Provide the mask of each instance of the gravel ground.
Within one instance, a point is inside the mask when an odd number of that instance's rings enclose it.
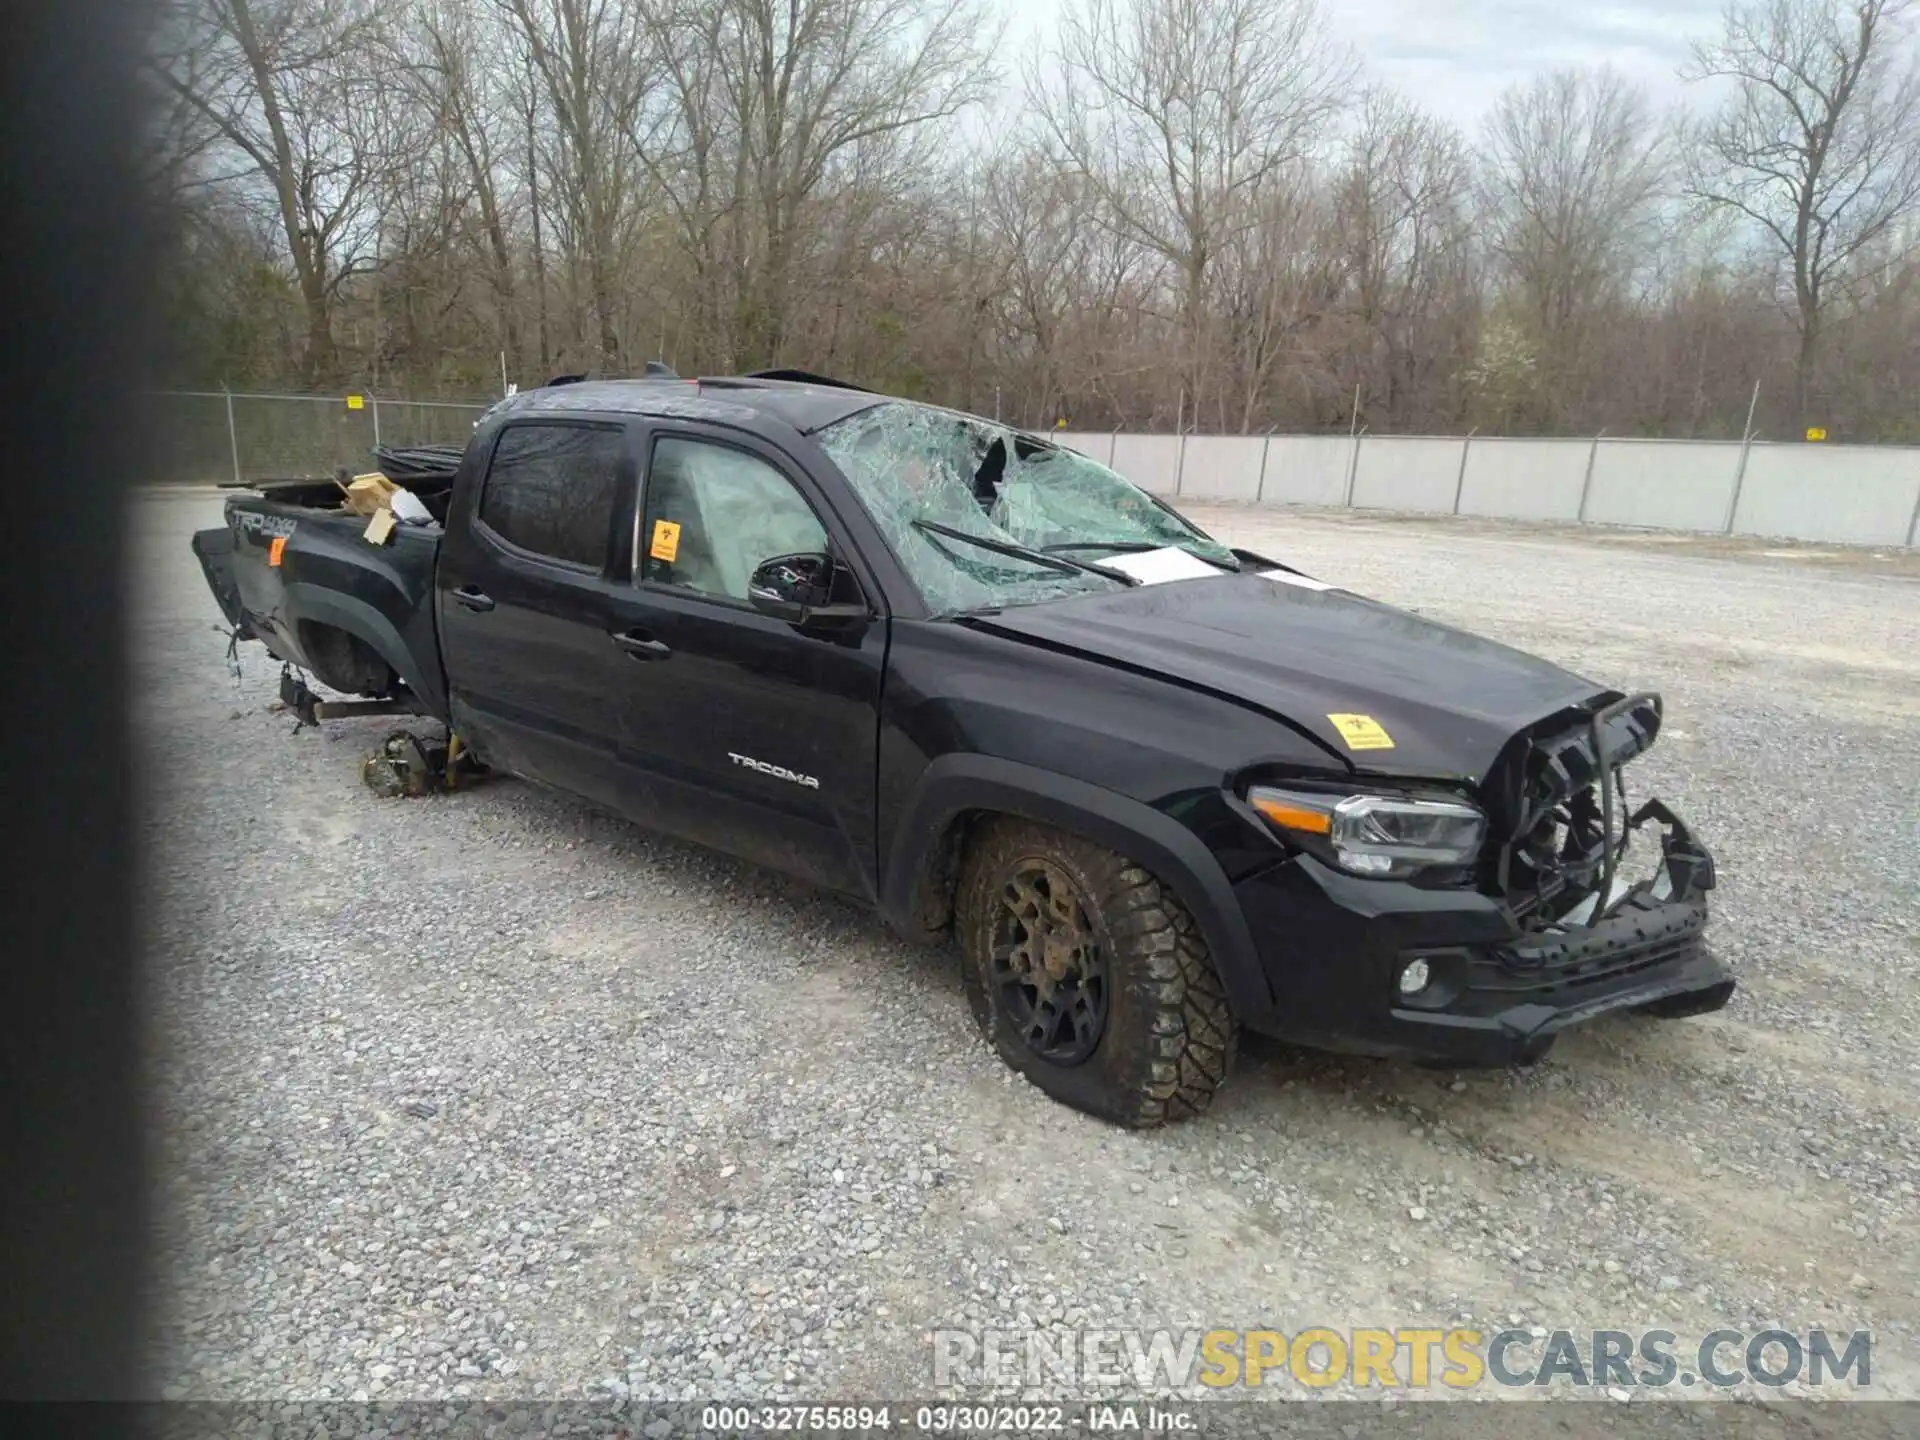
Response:
[[[219,515],[205,494],[146,497],[133,504],[152,989],[161,1265],[154,1390],[191,1398],[846,1398],[932,1394],[932,1328],[1449,1327],[1873,1330],[1873,1393],[1920,1398],[1920,780],[1920,563],[1479,525],[1193,507],[1208,528],[1330,580],[1530,648],[1609,682],[1664,690],[1670,726],[1632,778],[1672,801],[1719,852],[1716,941],[1742,982],[1727,1011],[1692,1021],[1607,1020],[1571,1034],[1535,1069],[1459,1074],[1255,1046],[1207,1120],[1147,1135],[1120,1132],[1045,1101],[975,1039],[951,955],[898,943],[867,913],[509,780],[426,801],[379,800],[358,783],[359,763],[389,722],[355,721],[297,734],[274,708],[276,667],[251,645],[234,680],[186,535]]]

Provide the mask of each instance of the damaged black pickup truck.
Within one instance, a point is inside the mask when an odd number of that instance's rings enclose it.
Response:
[[[1661,729],[1662,703],[1326,584],[1212,538],[1107,468],[1048,441],[977,418],[786,372],[690,382],[667,378],[549,385],[502,401],[481,418],[464,453],[390,469],[434,517],[375,546],[331,486],[239,496],[193,543],[231,626],[330,687],[440,719],[485,764],[586,798],[634,820],[866,900],[904,935],[957,938],[973,1012],[1002,1057],[1062,1101],[1131,1126],[1203,1111],[1228,1072],[1240,1026],[1312,1046],[1465,1065],[1530,1061],[1565,1027],[1615,1010],[1681,1017],[1722,1007],[1735,983],[1703,942],[1714,861],[1664,803],[1630,803],[1625,772]]]

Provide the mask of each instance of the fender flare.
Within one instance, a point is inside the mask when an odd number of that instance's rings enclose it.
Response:
[[[1022,763],[971,753],[940,756],[925,768],[904,805],[886,851],[881,889],[882,913],[902,933],[912,933],[917,894],[932,848],[959,814],[976,810],[1015,815],[1079,834],[1137,862],[1174,890],[1199,926],[1237,1016],[1245,1023],[1272,1014],[1277,1002],[1243,912],[1223,869],[1199,837],[1171,816],[1123,794]]]
[[[428,678],[400,631],[373,606],[364,601],[330,588],[294,581],[285,585],[285,611],[296,623],[310,621],[330,625],[366,642],[394,671],[411,692],[437,713],[444,705],[436,677]]]

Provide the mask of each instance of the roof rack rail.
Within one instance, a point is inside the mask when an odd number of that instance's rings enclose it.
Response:
[[[800,369],[788,368],[776,368],[748,373],[746,379],[782,381],[817,385],[865,393],[877,393],[868,388],[835,378]]]
[[[592,381],[623,379],[628,377],[607,374],[597,370],[588,370],[577,373],[554,376],[546,382],[547,388]],[[644,363],[644,378],[680,379],[678,372],[661,360],[651,360]]]

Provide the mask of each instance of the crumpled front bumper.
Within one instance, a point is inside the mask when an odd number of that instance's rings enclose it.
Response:
[[[1252,1028],[1298,1043],[1355,1053],[1416,1058],[1460,1065],[1500,1065],[1537,1058],[1563,1029],[1623,1009],[1677,1017],[1717,1010],[1729,1000],[1736,982],[1704,940],[1714,876],[1712,857],[1667,807],[1651,801],[1634,821],[1661,826],[1660,871],[1592,924],[1522,929],[1496,899],[1477,892],[1427,889],[1348,876],[1305,855],[1241,882],[1237,889],[1277,1001],[1270,1015],[1243,1017]],[[1417,996],[1399,993],[1399,972],[1415,958],[1426,961],[1431,979]]]

